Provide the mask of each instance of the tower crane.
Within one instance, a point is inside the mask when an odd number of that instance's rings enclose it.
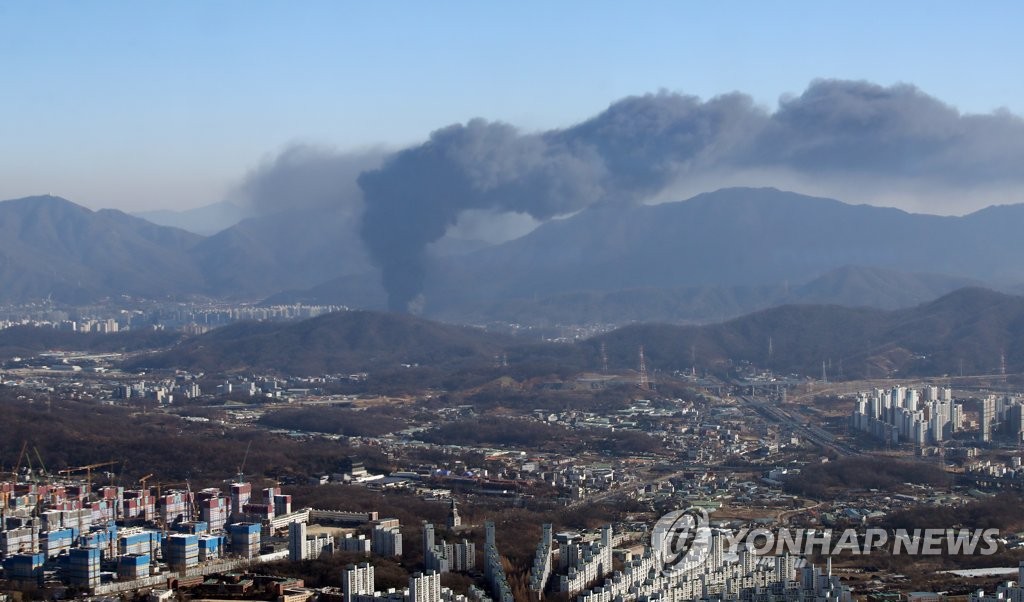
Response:
[[[28,442],[26,439],[23,444],[16,463],[15,464],[12,471],[12,476],[14,480],[15,484],[17,484],[19,476],[19,470],[27,448]]]
[[[252,439],[248,443],[246,450],[241,463],[238,469],[238,483],[244,483],[244,469],[247,458],[252,444]]]
[[[85,471],[87,475],[87,494],[92,494],[92,488],[91,486],[92,482],[92,469],[113,465],[117,463],[116,461],[110,461],[108,462],[95,463],[89,465],[66,469],[58,471],[59,474],[69,475],[80,472]]]
[[[175,482],[169,483],[163,482],[159,482],[151,487],[156,487],[157,491],[157,498],[162,497],[162,492],[163,488],[170,488],[184,486],[188,485],[188,482]]]
[[[39,462],[40,467],[42,472],[41,473],[44,477],[48,476],[48,472],[46,468],[40,453],[37,447],[33,446],[33,450]]]

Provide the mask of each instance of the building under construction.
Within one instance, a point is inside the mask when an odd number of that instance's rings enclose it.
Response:
[[[16,468],[10,480],[0,482],[0,562],[5,580],[14,587],[66,584],[84,588],[96,594],[126,591],[140,587],[168,587],[184,577],[242,567],[261,558],[268,535],[288,529],[289,523],[308,521],[309,511],[292,512],[290,496],[281,494],[278,488],[262,489],[254,495],[250,482],[233,482],[227,492],[213,487],[194,492],[188,484],[147,484],[151,475],[141,478],[137,488],[94,484],[92,471],[114,463],[101,463],[66,470],[57,478],[25,478]],[[71,477],[85,472],[85,478]]]

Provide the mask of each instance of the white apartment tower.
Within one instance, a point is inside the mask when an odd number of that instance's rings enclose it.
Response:
[[[410,577],[408,602],[441,602],[441,587],[440,574],[434,571],[430,571],[423,574],[417,573]]]
[[[370,563],[361,563],[357,565],[350,565],[342,570],[342,580],[343,596],[344,602],[353,602],[357,596],[364,595],[373,595],[375,587],[374,568]]]

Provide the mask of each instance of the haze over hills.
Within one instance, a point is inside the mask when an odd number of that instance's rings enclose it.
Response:
[[[446,302],[462,293],[466,299],[522,298],[573,291],[607,291],[651,287],[766,285],[806,282],[836,268],[853,265],[914,273],[944,274],[1000,284],[1024,280],[1024,266],[1016,259],[1024,254],[1024,241],[1009,234],[1012,224],[1024,224],[1024,205],[993,208],[963,217],[911,214],[895,209],[850,204],[770,189],[733,188],[702,194],[686,201],[649,206],[592,208],[569,219],[548,222],[522,238],[461,258],[439,263],[426,285],[427,302]],[[463,279],[473,283],[472,287],[458,286]]]
[[[434,259],[426,267],[424,315],[453,319],[461,314],[480,319],[518,320],[530,313],[545,321],[559,321],[579,303],[587,317],[630,316],[653,310],[647,319],[705,322],[784,302],[823,302],[891,308],[920,302],[969,284],[1003,287],[1024,279],[1024,267],[1014,260],[1024,252],[1024,243],[1008,232],[1024,221],[1024,206],[996,207],[964,217],[938,217],[864,205],[857,206],[770,189],[734,188],[700,195],[687,201],[650,206],[605,206],[588,209],[570,218],[548,222],[523,237],[470,254]],[[371,297],[365,278],[348,277],[304,291],[272,298],[353,304]]]
[[[327,277],[368,270],[369,265],[349,222],[328,216],[293,212],[247,219],[207,238],[173,227],[160,226],[115,210],[94,211],[57,197],[32,197],[0,203],[0,302],[18,302],[49,297],[59,302],[81,304],[124,294],[150,298],[196,295],[248,299],[259,298],[283,289],[313,285]]]
[[[201,271],[208,290],[213,294],[255,299],[283,290],[313,286],[331,277],[365,273],[372,269],[355,230],[355,223],[342,214],[312,210],[283,212],[246,219],[196,244],[190,254]]]
[[[115,210],[102,210],[94,212],[58,197],[40,196],[0,202],[0,301],[18,301],[50,297],[67,303],[85,303],[101,297],[123,294],[156,297],[190,292],[185,283],[200,281],[199,268],[186,254],[202,238],[182,230],[158,226]]]
[[[184,211],[162,210],[148,211],[133,213],[137,217],[143,218],[155,224],[182,229],[200,235],[209,236],[234,225],[250,216],[251,212],[240,206],[229,201],[222,201]]]
[[[544,299],[554,295],[703,287],[799,286],[843,265],[974,279],[991,286],[1010,287],[1024,282],[1024,269],[1014,261],[1024,244],[1016,234],[1024,217],[1022,205],[992,207],[964,217],[941,217],[803,196],[766,188],[727,188],[699,195],[688,201],[643,205],[728,184],[783,185],[826,191],[843,199],[945,212],[1016,200],[1022,185],[1024,121],[1008,111],[968,114],[909,84],[881,85],[866,81],[819,79],[768,108],[739,91],[706,98],[666,91],[622,98],[580,122],[541,131],[524,131],[508,123],[477,118],[435,129],[423,142],[393,150],[376,147],[346,151],[306,144],[291,144],[250,170],[228,193],[253,214],[253,221],[242,221],[190,247],[184,260],[201,274],[177,285],[176,274],[167,274],[168,288],[250,301],[289,290],[327,292],[331,303],[364,304],[385,291],[387,308],[435,315],[511,299]],[[510,242],[473,251],[473,245],[452,245],[452,238]],[[334,278],[348,278],[332,287],[324,285]]]
[[[498,320],[543,323],[592,321],[622,323],[637,321],[708,322],[783,303],[818,302],[887,308],[906,307],[970,284],[1009,288],[1024,281],[1024,241],[1014,234],[1024,222],[1024,205],[994,207],[963,217],[940,217],[811,197],[770,189],[734,188],[700,195],[689,200],[652,206],[604,206],[587,209],[570,218],[551,221],[520,238],[490,247],[441,245],[427,265],[423,314],[452,321]],[[14,301],[48,297],[77,303],[120,294],[155,296],[200,294],[238,299],[293,300],[379,309],[386,303],[378,274],[370,262],[351,214],[310,209],[287,211],[250,218],[207,238],[112,211],[95,212],[51,196],[0,203],[0,299]]]

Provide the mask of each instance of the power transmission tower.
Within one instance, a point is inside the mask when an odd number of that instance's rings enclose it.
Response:
[[[649,376],[647,370],[643,346],[639,346],[639,388],[643,390],[650,390]]]

